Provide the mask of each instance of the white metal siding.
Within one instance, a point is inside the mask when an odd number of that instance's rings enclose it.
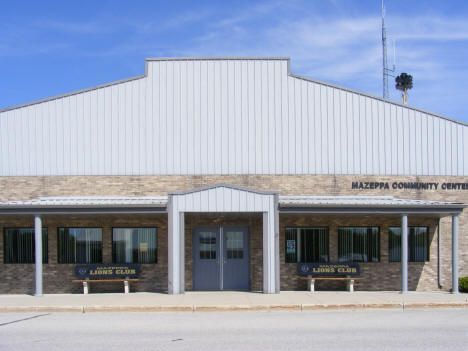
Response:
[[[170,194],[168,203],[168,290],[170,294],[184,292],[184,276],[183,269],[184,265],[185,241],[184,237],[185,233],[184,218],[186,212],[262,212],[263,222],[263,293],[272,293],[279,292],[279,240],[276,195],[272,193],[259,193],[223,185],[218,185],[211,188],[197,189],[192,192],[179,194]]]
[[[0,112],[0,176],[89,175],[291,174],[361,174],[384,175],[468,175],[468,126],[409,108],[386,102],[361,94],[290,75],[286,59],[260,59],[147,61],[147,77],[128,81],[7,111]]]
[[[190,193],[178,195],[172,195],[172,210],[175,212],[268,212],[274,213],[275,208],[274,199],[274,195],[268,194],[260,194],[222,186],[220,187],[206,189]]]

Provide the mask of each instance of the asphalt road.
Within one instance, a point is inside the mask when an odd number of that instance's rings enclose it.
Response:
[[[468,309],[454,309],[448,310],[432,309],[428,310],[388,310],[303,312],[235,312],[123,313],[103,313],[69,314],[65,313],[43,314],[0,314],[0,350],[183,350],[202,350],[206,351],[221,350],[340,350],[468,350]]]

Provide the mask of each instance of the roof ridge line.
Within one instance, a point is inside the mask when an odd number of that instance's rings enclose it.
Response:
[[[213,57],[207,56],[202,56],[198,57],[163,57],[157,58],[159,57],[146,58],[145,61],[191,61],[204,60],[208,61],[213,60],[213,61],[218,60],[286,60],[290,61],[290,57],[284,56],[211,56]]]

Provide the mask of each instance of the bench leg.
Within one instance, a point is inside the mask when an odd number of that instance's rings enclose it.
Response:
[[[124,281],[124,290],[125,294],[128,294],[129,292],[129,283],[126,279],[126,281]]]
[[[83,292],[84,294],[88,294],[88,282],[84,281],[83,282]]]
[[[348,280],[348,291],[350,292],[354,292],[354,279],[350,279],[352,280]]]
[[[308,288],[310,292],[314,292],[315,290],[315,279],[311,279],[309,280],[308,281]]]

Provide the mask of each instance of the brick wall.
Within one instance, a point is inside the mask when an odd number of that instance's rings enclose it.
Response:
[[[66,215],[56,216],[43,216],[43,227],[48,228],[48,263],[43,265],[43,287],[44,293],[82,293],[82,285],[73,282],[75,264],[59,264],[57,258],[57,227],[97,227],[102,228],[102,253],[103,263],[112,263],[112,227],[157,227],[157,254],[158,262],[154,264],[141,264],[140,282],[131,284],[131,291],[167,291],[167,217],[164,213],[157,215],[115,215],[91,216],[87,215],[73,216]],[[34,221],[32,216],[0,216],[0,228],[2,239],[0,243],[0,253],[2,278],[0,282],[0,293],[24,293],[29,294],[34,293],[34,264],[4,264],[3,231],[4,227],[34,227]],[[100,292],[123,292],[123,284],[103,284],[91,285],[91,291]]]
[[[33,199],[42,196],[118,196],[146,196],[165,195],[169,192],[222,183],[244,186],[261,190],[276,190],[282,195],[389,195],[401,198],[461,202],[468,203],[468,190],[417,190],[391,189],[353,190],[350,185],[354,181],[392,182],[396,181],[468,183],[468,177],[396,176],[293,175],[235,175],[229,176],[92,176],[48,177],[0,177],[0,201]],[[142,269],[142,281],[134,286],[139,291],[159,291],[167,289],[167,216],[162,214],[153,216],[45,216],[43,222],[49,229],[49,264],[44,265],[44,292],[80,292],[79,287],[67,283],[73,279],[72,266],[56,264],[56,226],[103,226],[104,244],[104,260],[111,262],[110,236],[112,225],[133,226],[156,225],[158,229],[158,265],[144,265]],[[361,264],[364,279],[357,283],[356,289],[381,290],[399,290],[400,268],[399,263],[388,263],[388,226],[399,225],[399,217],[321,217],[306,215],[280,214],[281,289],[305,289],[305,282],[299,282],[295,276],[295,265],[284,264],[284,226],[325,225],[330,227],[330,255],[337,254],[337,226],[345,225],[376,225],[381,227],[381,263]],[[221,217],[214,215],[187,215],[186,279],[188,291],[191,286],[191,229],[197,225],[208,225],[212,223],[247,224],[251,227],[251,272],[252,290],[260,290],[262,285],[261,270],[261,219],[226,214]],[[429,225],[431,234],[430,261],[426,263],[409,263],[409,288],[420,290],[437,290],[437,220],[433,218],[420,218],[409,216],[409,225]],[[6,278],[0,284],[0,293],[32,292],[34,287],[34,265],[3,265],[3,233],[0,233],[0,266]],[[442,238],[442,283],[444,291],[451,289],[451,217],[446,217],[441,220]],[[468,276],[468,209],[460,217],[460,229],[459,256],[460,276]],[[0,227],[33,226],[33,217],[0,216]],[[335,288],[344,288],[338,284]]]
[[[380,233],[380,262],[359,263],[361,271],[361,280],[357,280],[355,284],[355,290],[400,290],[401,286],[400,263],[396,262],[389,262],[388,245],[389,239],[388,232],[390,227],[401,225],[401,220],[399,216],[381,216],[377,218],[373,216],[317,216],[300,214],[280,214],[280,256],[281,290],[304,290],[306,286],[306,281],[298,279],[297,273],[297,264],[285,263],[285,227],[302,227],[325,226],[329,228],[329,246],[330,262],[338,262],[338,228],[342,226],[378,226]],[[409,218],[409,226],[429,226],[430,257],[428,262],[408,262],[408,290],[438,290],[437,271],[437,252],[438,248],[437,233],[438,220],[421,216]],[[337,290],[346,288],[346,282],[335,282],[317,281],[317,289]]]

